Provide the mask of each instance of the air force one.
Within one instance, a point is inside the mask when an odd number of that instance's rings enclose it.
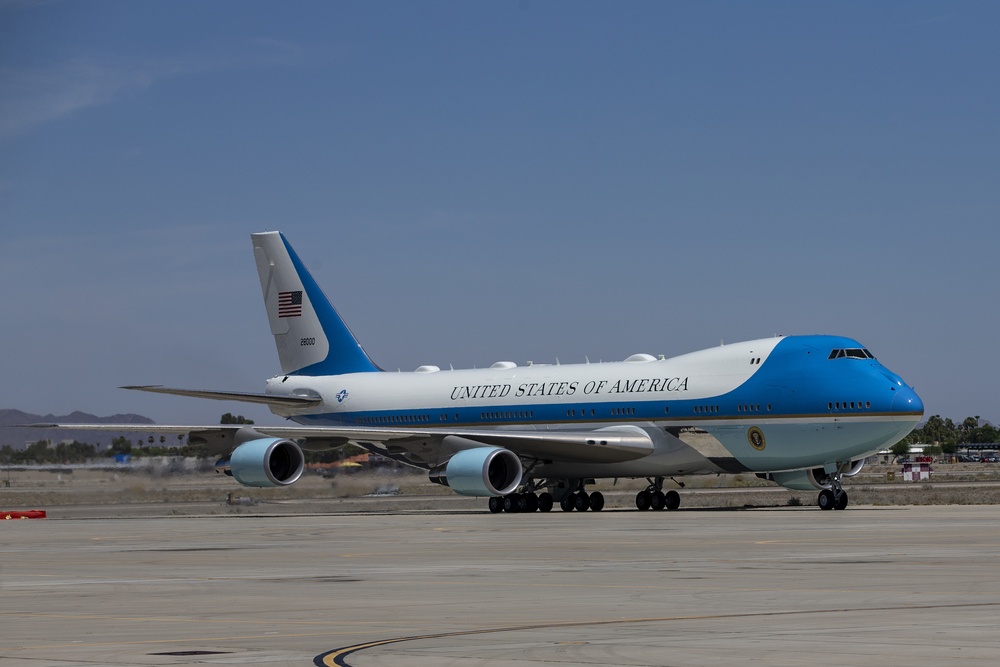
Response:
[[[687,475],[750,473],[795,490],[819,489],[818,504],[823,510],[847,508],[848,498],[841,479],[858,473],[867,457],[901,440],[917,425],[924,407],[916,392],[854,339],[828,335],[784,336],[721,346],[666,359],[638,353],[620,362],[521,366],[505,360],[483,369],[446,370],[424,365],[411,372],[383,372],[368,356],[280,231],[251,234],[267,315],[280,360],[281,373],[267,381],[264,393],[220,392],[145,386],[130,389],[202,398],[267,404],[272,412],[296,424],[276,426],[177,426],[95,425],[99,430],[188,433],[190,442],[207,444],[225,454],[216,467],[245,486],[269,487],[293,484],[304,473],[304,450],[316,451],[353,443],[373,452],[428,471],[430,479],[462,495],[488,497],[491,512],[550,511],[556,502],[563,510],[598,511],[604,507],[603,494],[585,490],[599,478],[645,478],[650,484],[634,498],[639,510],[677,509],[681,500],[676,490],[663,491],[664,480]],[[78,424],[53,426],[80,429]]]

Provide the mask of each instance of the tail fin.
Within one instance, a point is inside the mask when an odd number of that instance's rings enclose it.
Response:
[[[255,257],[271,331],[274,336],[283,373],[303,375],[329,375],[380,370],[371,360],[333,307],[294,251],[280,232],[251,233]]]

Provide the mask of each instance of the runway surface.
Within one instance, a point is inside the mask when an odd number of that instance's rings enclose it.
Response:
[[[1000,551],[1000,506],[860,507],[827,513],[811,507],[746,510],[608,511],[598,514],[495,515],[474,511],[326,515],[183,517],[6,521],[0,527],[0,663],[9,666],[234,664],[396,666],[633,665],[794,665],[830,663],[856,665],[995,665],[1000,659],[1000,639],[995,620],[1000,610],[1000,582],[994,559]]]

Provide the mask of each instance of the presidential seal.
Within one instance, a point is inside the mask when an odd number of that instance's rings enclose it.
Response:
[[[759,451],[763,451],[766,446],[766,441],[762,430],[758,427],[754,426],[749,429],[747,433],[747,437],[750,444],[753,448]]]

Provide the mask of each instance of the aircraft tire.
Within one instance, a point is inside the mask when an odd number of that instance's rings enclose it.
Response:
[[[843,510],[847,508],[848,504],[848,495],[846,491],[842,491],[840,497],[836,501],[834,509],[839,510]]]
[[[680,505],[681,499],[679,493],[674,490],[670,490],[665,495],[665,508],[668,510],[676,510]]]
[[[538,495],[538,510],[541,512],[548,512],[552,510],[554,503],[552,495],[546,491]]]
[[[822,511],[833,509],[835,502],[834,495],[832,491],[828,489],[823,489],[818,496],[818,505]]]
[[[635,504],[638,510],[642,511],[649,510],[651,502],[650,497],[650,493],[646,491],[642,491],[637,494],[635,500]]]
[[[569,512],[575,509],[575,494],[566,494],[560,501],[560,508],[565,512]]]
[[[537,511],[539,508],[539,499],[537,495],[533,493],[526,493],[522,495],[525,502],[525,506],[524,511],[531,513]]]
[[[650,509],[656,511],[663,510],[666,504],[664,492],[660,491],[655,491],[650,493],[649,492],[650,502]]]
[[[589,500],[589,507],[591,511],[598,512],[604,508],[605,504],[605,499],[602,493],[598,492],[590,493]]]
[[[490,513],[499,513],[503,511],[503,498],[498,496],[491,496],[488,501],[489,509]]]
[[[581,491],[574,495],[574,506],[577,511],[583,512],[590,508],[590,497],[585,491]]]
[[[516,513],[520,511],[517,494],[510,494],[503,497],[503,508],[505,512],[512,513]]]
[[[523,512],[534,511],[529,509],[529,502],[526,494],[514,494],[517,505],[517,512]]]

